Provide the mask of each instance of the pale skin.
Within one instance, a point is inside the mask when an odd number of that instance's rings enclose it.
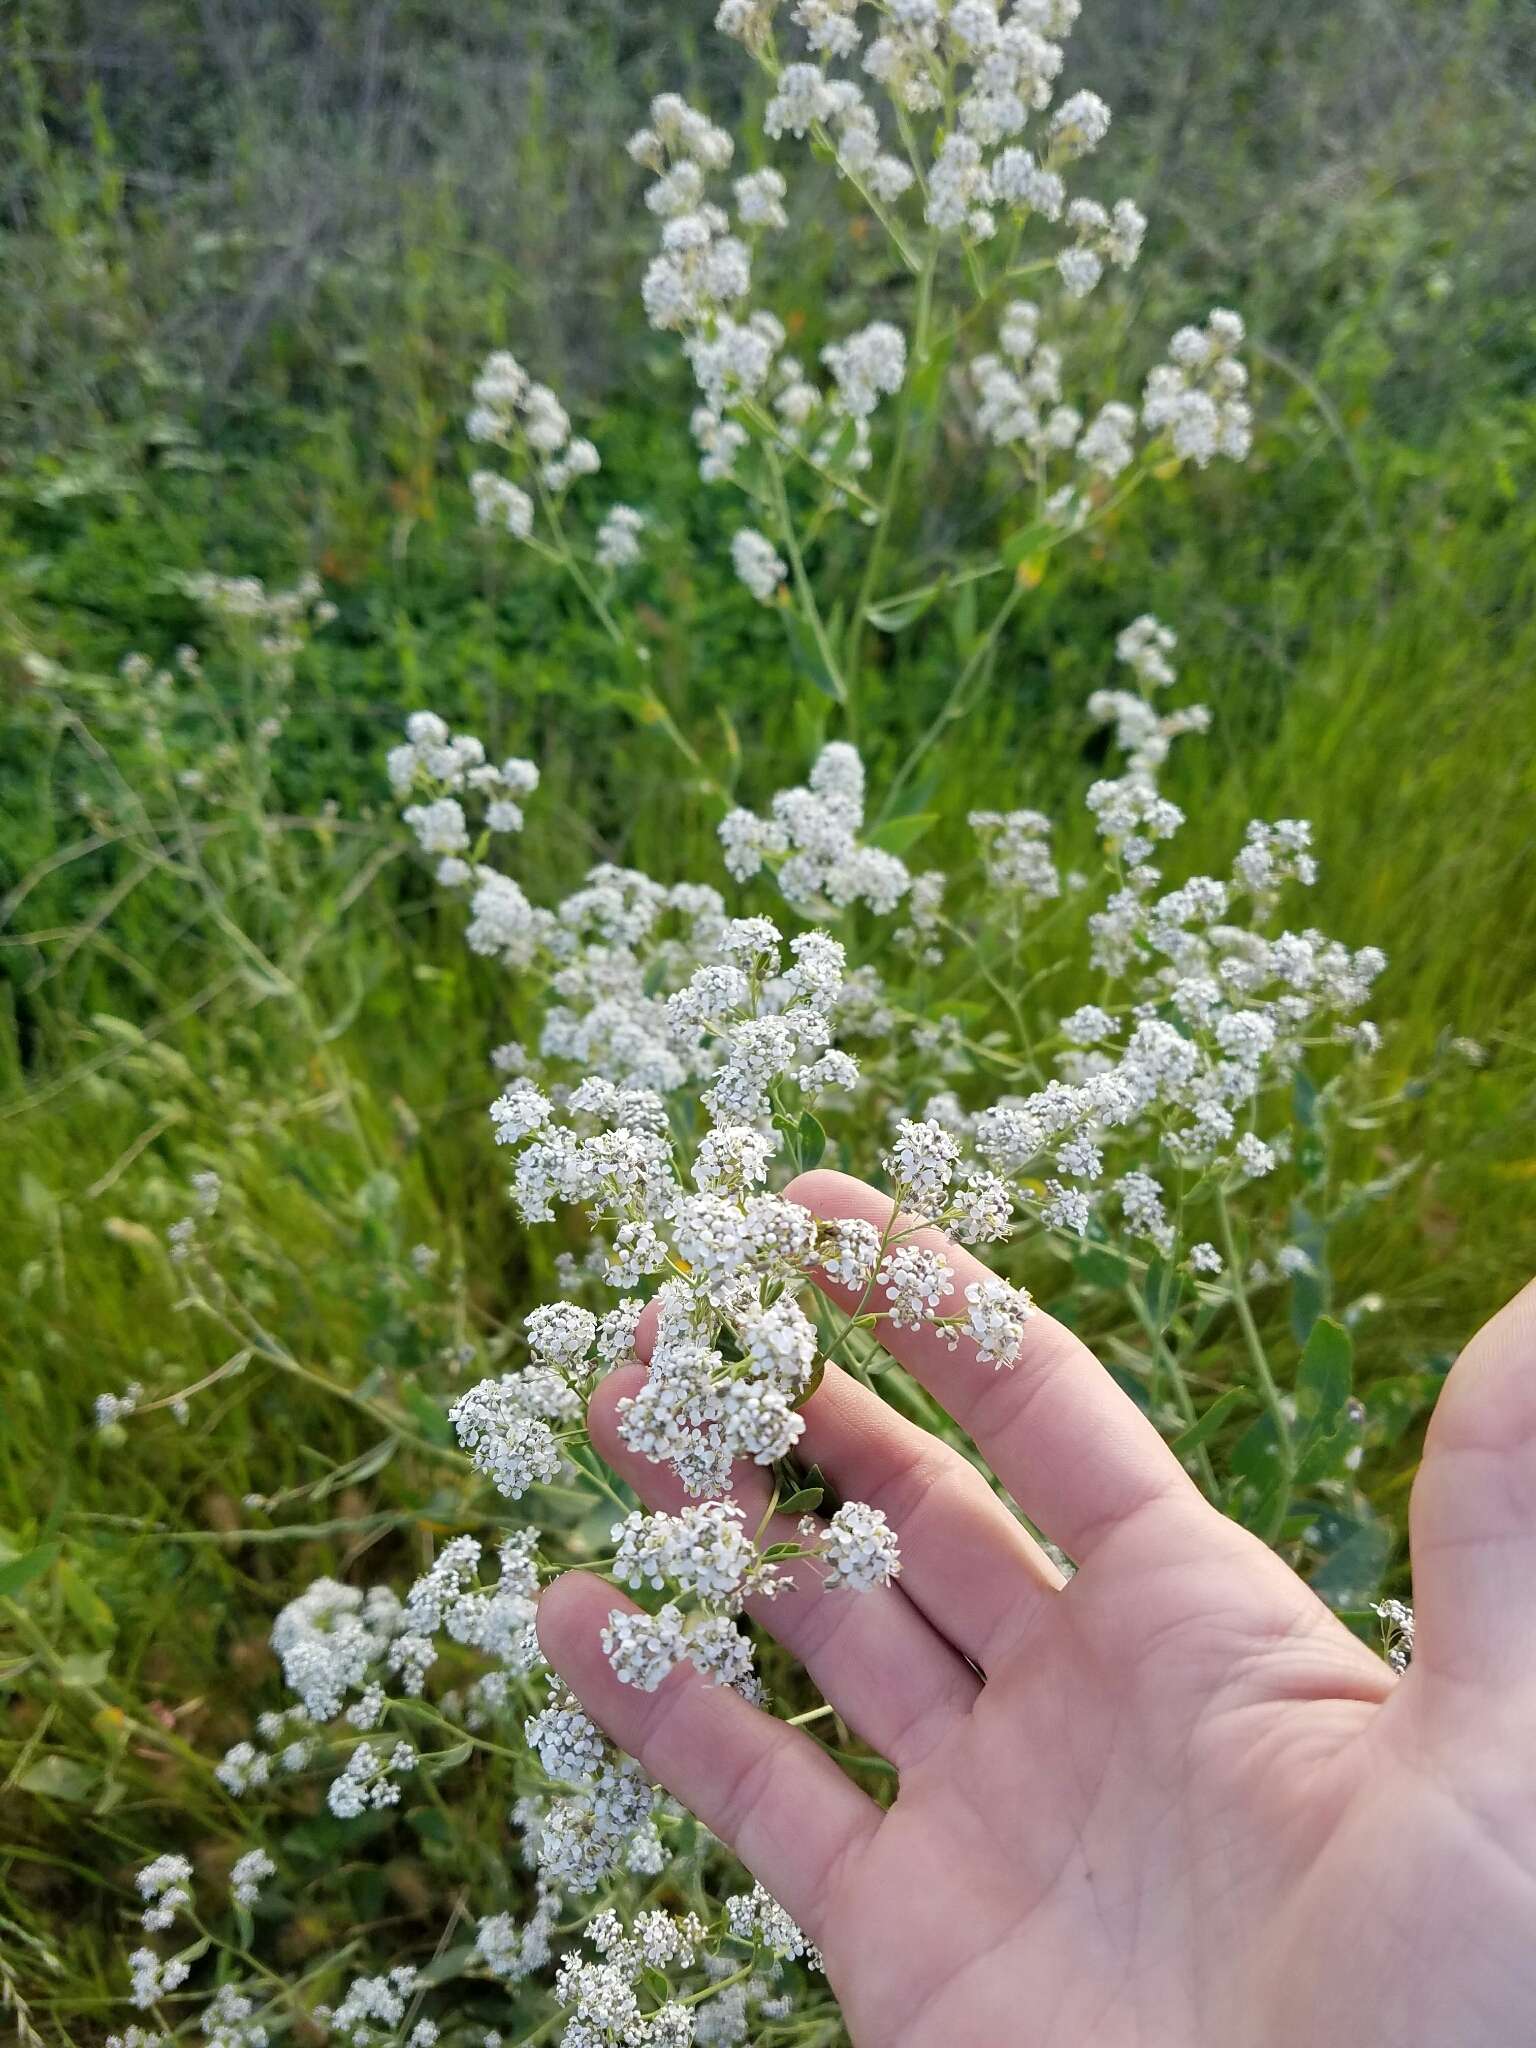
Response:
[[[545,1653],[612,1737],[722,1837],[822,1949],[855,2048],[1366,2048],[1517,2048],[1536,2034],[1536,1295],[1533,1283],[1466,1346],[1435,1412],[1409,1518],[1418,1639],[1403,1679],[1341,1625],[1277,1556],[1206,1503],[1162,1439],[1073,1334],[1043,1314],[1030,1321],[1015,1368],[998,1373],[928,1332],[880,1330],[887,1348],[966,1430],[1012,1498],[1080,1567],[1067,1583],[971,1464],[834,1366],[808,1404],[802,1449],[843,1496],[883,1508],[901,1539],[901,1581],[876,1593],[827,1592],[808,1563],[782,1598],[752,1611],[800,1659],[841,1719],[899,1772],[896,1800],[884,1811],[817,1741],[685,1670],[647,1696],[614,1680],[599,1635],[620,1594],[592,1575],[568,1574],[543,1597],[538,1624]],[[593,1438],[652,1507],[676,1509],[680,1490],[616,1439],[615,1403],[643,1377],[639,1365],[614,1375],[593,1397]],[[846,1176],[817,1171],[787,1191],[815,1213],[888,1219],[886,1198]],[[964,1249],[948,1248],[959,1288],[984,1271]],[[766,1501],[763,1474],[743,1472],[739,1490],[750,1509]]]

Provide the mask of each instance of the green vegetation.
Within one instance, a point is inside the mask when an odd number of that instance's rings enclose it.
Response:
[[[134,1870],[169,1844],[211,1869],[236,1854],[228,1800],[205,1768],[278,1696],[266,1634],[278,1606],[315,1575],[418,1570],[454,1504],[412,1431],[438,1446],[455,1357],[550,1289],[563,1231],[518,1226],[483,1122],[489,1050],[518,1029],[516,985],[463,950],[459,927],[398,834],[382,765],[405,711],[424,705],[541,765],[543,831],[519,843],[519,878],[542,902],[601,859],[719,882],[714,781],[759,808],[840,725],[730,569],[728,511],[697,487],[686,372],[637,309],[648,227],[620,141],[663,85],[729,104],[743,85],[707,33],[712,6],[321,4],[269,21],[265,8],[27,0],[6,32],[0,222],[0,1112],[8,1286],[0,1326],[0,1991],[24,2043],[95,2042],[119,2026]],[[1082,714],[1116,629],[1149,607],[1179,628],[1181,675],[1215,720],[1169,767],[1193,869],[1221,872],[1249,817],[1310,817],[1323,867],[1308,920],[1391,961],[1371,1008],[1388,1033],[1376,1077],[1393,1114],[1338,1131],[1333,1184],[1390,1184],[1329,1238],[1329,1305],[1353,1330],[1367,1496],[1398,1539],[1386,1582],[1406,1594],[1401,1537],[1417,1441],[1439,1375],[1474,1324],[1527,1278],[1536,1154],[1536,294],[1527,242],[1536,123],[1530,15],[1517,6],[1089,4],[1072,61],[1117,107],[1116,178],[1153,216],[1149,251],[1099,338],[1106,358],[1226,302],[1248,319],[1259,437],[1249,468],[1182,473],[1045,573],[1007,632],[982,699],[926,758],[903,807],[932,820],[913,861],[952,858],[972,808],[1032,805],[1070,819],[1100,764]],[[506,344],[564,391],[619,498],[653,509],[663,535],[639,575],[652,686],[704,773],[684,759],[557,572],[474,527],[461,415],[481,356]],[[303,652],[267,809],[200,836],[168,829],[179,774],[215,763],[259,671],[217,641],[177,578],[208,569],[286,583],[314,569],[338,616]],[[376,1924],[431,1948],[470,1840],[486,1863],[504,1854],[504,1818],[484,1787],[474,1823],[379,1857],[317,1815],[294,1822],[289,1853],[317,1882],[276,1959],[292,1976]],[[872,641],[861,745],[877,793],[946,699],[964,650],[939,614]],[[198,1170],[229,1188],[244,1319],[193,1315],[164,1241]],[[831,269],[810,237],[789,253],[806,354],[887,284],[873,245]],[[206,654],[154,743],[122,658],[167,663],[185,642]],[[906,546],[938,551],[987,518],[942,464]],[[98,1395],[209,1381],[182,1424],[168,1406],[98,1431]],[[248,1495],[290,1505],[238,1542]],[[1284,1298],[1263,1307],[1294,1361]]]

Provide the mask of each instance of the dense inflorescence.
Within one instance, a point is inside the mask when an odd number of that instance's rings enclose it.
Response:
[[[740,581],[764,603],[805,579],[800,538],[842,511],[884,529],[873,428],[881,408],[906,403],[915,381],[940,360],[934,293],[944,286],[972,306],[942,344],[946,361],[962,328],[996,340],[952,357],[973,438],[1023,470],[1045,539],[1080,531],[1166,461],[1244,460],[1252,440],[1241,317],[1226,308],[1175,332],[1136,401],[1099,392],[1078,309],[1111,270],[1129,271],[1140,256],[1148,221],[1130,197],[1108,204],[1071,189],[1076,170],[1109,135],[1111,111],[1091,89],[1059,93],[1077,7],[1073,0],[915,0],[896,8],[804,0],[790,7],[724,0],[716,25],[754,56],[767,86],[761,145],[786,159],[736,174],[736,138],[674,92],[657,96],[628,153],[649,178],[644,203],[658,224],[659,247],[641,282],[645,314],[654,328],[677,337],[699,391],[691,422],[704,482],[733,484],[752,508],[729,542]],[[475,383],[468,435],[513,457],[517,476],[479,469],[470,480],[479,517],[569,567],[611,631],[614,622],[586,573],[606,579],[641,560],[644,514],[613,505],[584,544],[568,534],[561,507],[572,485],[601,467],[596,447],[575,432],[561,401],[505,350],[489,357]],[[886,237],[911,287],[910,327],[883,315],[826,340],[810,361],[790,348],[790,321],[772,307],[772,243],[795,223],[794,174],[813,157],[829,164]],[[790,502],[795,477],[820,494],[804,519]],[[1037,279],[1043,299],[1004,295],[1019,278]],[[775,33],[786,26],[804,54],[786,58]]]

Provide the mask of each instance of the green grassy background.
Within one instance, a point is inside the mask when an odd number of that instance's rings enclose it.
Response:
[[[620,496],[664,510],[669,532],[644,588],[657,677],[678,722],[714,769],[754,801],[801,773],[822,712],[803,703],[777,626],[730,579],[722,504],[695,489],[680,366],[639,321],[634,290],[646,232],[620,143],[654,89],[682,85],[729,114],[743,88],[700,3],[183,5],[181,0],[27,0],[6,26],[0,192],[0,898],[79,841],[98,773],[40,699],[21,657],[33,649],[86,676],[198,634],[172,571],[321,572],[340,615],[308,655],[281,757],[285,806],[383,818],[381,756],[403,709],[425,702],[544,764],[545,788],[519,863],[535,894],[610,856],[671,876],[715,874],[711,810],[658,733],[614,706],[606,649],[551,577],[472,531],[458,419],[483,350],[507,342],[571,396]],[[1113,628],[1149,606],[1179,628],[1185,674],[1216,720],[1171,773],[1194,861],[1221,862],[1249,815],[1310,815],[1324,862],[1313,915],[1324,930],[1386,947],[1384,1091],[1414,1086],[1390,1136],[1351,1134],[1356,1173],[1411,1172],[1334,1250],[1337,1299],[1373,1299],[1356,1332],[1366,1396],[1444,1358],[1529,1269],[1536,1168],[1536,685],[1536,282],[1528,230],[1536,149],[1536,38],[1528,5],[1088,3],[1072,62],[1117,108],[1113,177],[1153,215],[1149,253],[1106,353],[1225,302],[1249,318],[1261,429],[1249,469],[1175,481],[1100,549],[1047,578],[1011,637],[995,689],[921,791],[941,850],[974,805],[1028,803],[1065,815],[1095,771],[1079,715]],[[220,965],[216,938],[153,880],[107,909],[123,869],[112,846],[57,864],[0,926],[0,1229],[9,1281],[0,1310],[0,1536],[22,1551],[42,1530],[65,1545],[45,1598],[0,1609],[0,1954],[42,2040],[98,2039],[118,1988],[125,1888],[150,1845],[219,1856],[220,1802],[146,1727],[216,1750],[273,1694],[264,1625],[293,1583],[320,1570],[409,1564],[408,1526],[231,1548],[242,1495],[300,1485],[374,1440],[370,1427],[259,1362],[209,1395],[187,1430],[159,1413],[118,1441],[90,1429],[94,1396],[228,1354],[186,1317],[152,1233],[181,1213],[186,1175],[211,1164],[236,1185],[244,1283],[288,1351],[350,1376],[430,1374],[458,1326],[514,1310],[556,1250],[515,1232],[483,1136],[484,1053],[512,1030],[504,981],[471,965],[407,861],[313,947],[312,1000],[344,1028],[321,1044],[295,1007],[232,989],[183,1014]],[[361,1921],[432,1925],[446,1852],[424,1840],[417,1858],[359,1862],[286,1935],[296,1962]],[[953,673],[938,629],[890,642],[865,740],[876,783],[933,713]],[[812,336],[881,284],[871,257],[828,267],[807,241],[786,284]],[[294,918],[329,918],[354,855],[313,835],[295,841]],[[1367,1484],[1399,1525],[1414,1454],[1384,1395]],[[325,1495],[316,1520],[424,1504],[420,1475],[389,1471]],[[416,1282],[406,1254],[419,1241],[442,1248],[448,1288]],[[920,538],[963,530],[940,479]],[[103,708],[103,727],[131,765],[134,716]],[[1463,1034],[1487,1048],[1476,1069],[1446,1051]]]

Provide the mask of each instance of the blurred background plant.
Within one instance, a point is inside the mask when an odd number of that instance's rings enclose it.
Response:
[[[464,950],[393,831],[379,767],[404,710],[423,703],[541,765],[548,832],[519,843],[519,879],[543,901],[605,857],[671,877],[719,873],[712,806],[661,730],[614,697],[611,646],[555,568],[476,532],[461,419],[480,358],[507,344],[559,385],[618,497],[666,514],[635,591],[657,696],[711,777],[754,806],[801,775],[828,713],[729,564],[730,509],[696,488],[687,367],[643,323],[635,285],[653,234],[621,143],[658,89],[682,90],[729,124],[762,93],[701,4],[426,4],[24,0],[5,25],[0,324],[0,1069],[11,1286],[0,1319],[0,1992],[23,2039],[96,2041],[116,2022],[133,1871],[171,1841],[211,1868],[235,1854],[228,1810],[205,1762],[248,1732],[272,1613],[316,1573],[418,1567],[440,1499],[411,1433],[441,1430],[436,1394],[507,1319],[552,1290],[558,1235],[515,1228],[482,1124],[487,1053],[517,1029],[504,979]],[[1102,348],[1235,304],[1248,320],[1258,422],[1252,473],[1179,475],[1112,538],[1054,560],[999,649],[996,686],[908,798],[931,824],[920,858],[947,858],[970,809],[1028,803],[1071,815],[1100,762],[1080,715],[1115,630],[1150,605],[1179,626],[1181,670],[1215,720],[1167,769],[1192,864],[1220,871],[1249,816],[1311,815],[1320,827],[1319,924],[1384,949],[1382,1093],[1402,1096],[1390,1133],[1349,1132],[1336,1178],[1393,1188],[1330,1239],[1331,1305],[1351,1323],[1365,1422],[1361,1483],[1381,1525],[1400,1533],[1421,1418],[1456,1343],[1526,1275],[1536,1150],[1536,911],[1531,904],[1536,280],[1529,227],[1536,148],[1536,26],[1529,5],[1092,0],[1072,42],[1072,68],[1115,106],[1114,179],[1154,224]],[[462,1869],[428,1814],[410,1851],[339,1846],[324,1815],[295,1819],[293,1856],[318,1878],[282,1935],[293,1973],[376,1925],[431,1944]],[[185,1313],[163,1242],[197,1171],[222,1177],[245,1299],[283,1357],[350,1389],[351,1402]],[[957,647],[939,617],[882,640],[863,740],[877,789],[952,688]],[[779,283],[808,354],[883,282],[875,235],[831,261],[808,235]],[[211,571],[298,593],[277,647],[198,578]],[[99,1395],[210,1382],[186,1426],[170,1408],[98,1430]],[[282,1537],[242,1538],[248,1495],[303,1504]],[[970,517],[958,483],[924,506],[924,537],[943,547]],[[479,1854],[504,1855],[504,1817],[486,1803]],[[313,640],[311,570],[338,615]]]

